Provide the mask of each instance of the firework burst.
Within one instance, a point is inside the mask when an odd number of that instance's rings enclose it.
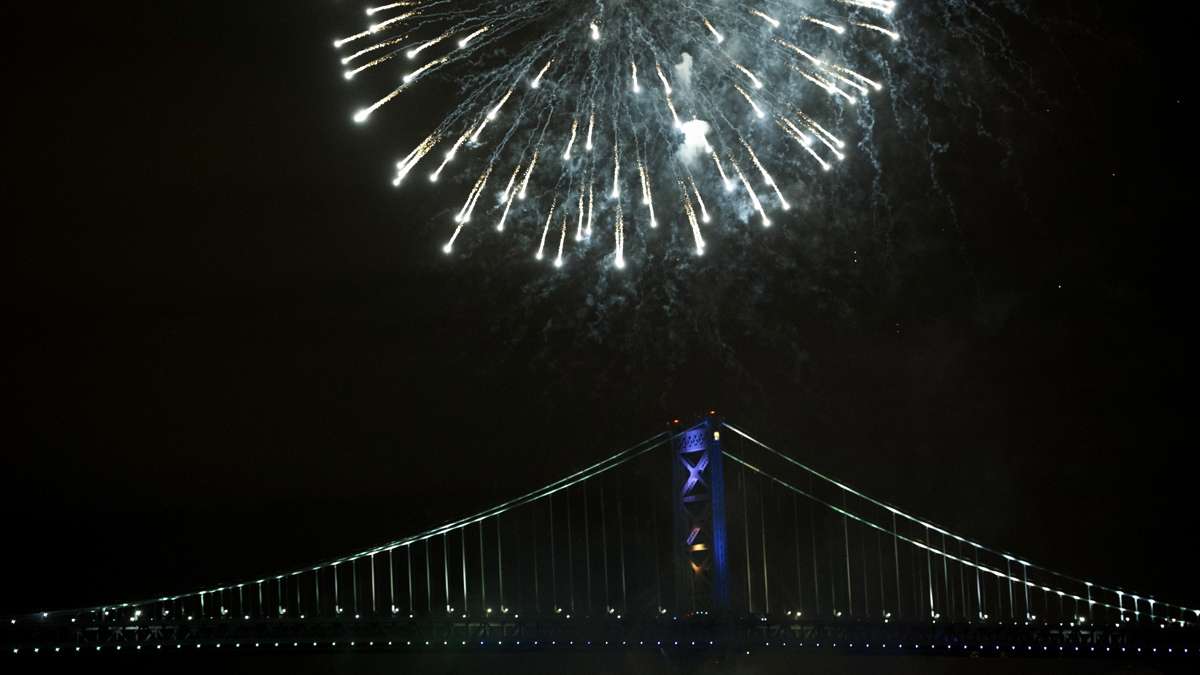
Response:
[[[362,125],[423,84],[454,79],[458,84],[457,102],[435,129],[397,164],[396,187],[418,180],[430,189],[443,184],[465,188],[442,249],[449,256],[464,236],[503,239],[506,232],[525,232],[510,245],[530,245],[529,258],[563,268],[571,258],[591,258],[621,270],[628,264],[626,237],[635,231],[651,245],[655,231],[678,226],[694,255],[704,255],[710,234],[751,221],[770,228],[773,215],[793,209],[788,187],[777,182],[776,172],[793,180],[831,171],[846,157],[847,143],[836,130],[848,111],[884,88],[869,72],[901,37],[892,21],[896,3],[884,0],[604,0],[584,1],[414,0],[368,7],[369,27],[336,41],[347,80],[371,76],[388,87],[353,116]]]

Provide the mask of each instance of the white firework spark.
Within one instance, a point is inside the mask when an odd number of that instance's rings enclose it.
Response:
[[[694,254],[704,255],[707,231],[736,226],[755,214],[764,226],[774,223],[768,211],[791,211],[787,187],[776,182],[776,174],[798,180],[823,174],[845,158],[846,142],[832,131],[844,110],[861,105],[884,87],[877,74],[866,73],[902,38],[893,20],[897,4],[889,0],[523,0],[411,0],[368,7],[369,27],[335,41],[347,81],[375,75],[387,86],[353,117],[362,125],[417,88],[453,79],[460,88],[459,100],[424,140],[398,163],[394,184],[399,187],[438,146],[444,150],[425,187],[469,185],[442,251],[451,254],[460,238],[491,236],[524,228],[537,244],[533,258],[563,269],[567,258],[594,251],[617,270],[627,265],[626,234],[633,229],[651,245],[662,224],[686,228]],[[500,200],[479,204],[493,173],[510,176]],[[655,214],[655,197],[664,191],[662,203],[682,206],[663,221]],[[471,229],[477,206],[494,226]],[[626,200],[640,196],[642,208],[629,209]],[[764,204],[758,190],[775,197]],[[622,189],[635,179],[640,189]],[[456,180],[440,180],[446,171]]]

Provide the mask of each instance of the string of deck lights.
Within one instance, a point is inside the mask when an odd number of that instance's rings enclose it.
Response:
[[[465,648],[493,648],[515,650],[551,649],[650,648],[657,651],[663,648],[706,649],[723,646],[720,641],[638,640],[597,640],[565,640],[561,641],[519,640],[459,640],[453,646],[450,641],[411,641],[382,640],[365,642],[332,640],[328,641],[293,641],[290,645],[276,641],[266,646],[261,642],[248,643],[234,642],[232,649],[281,649],[306,650],[326,648],[381,650],[410,649],[423,651],[440,647],[458,650]],[[1035,654],[1064,653],[1101,656],[1114,655],[1143,655],[1194,656],[1200,654],[1200,649],[1150,646],[1057,644],[1035,644],[919,643],[897,643],[890,647],[888,643],[806,643],[802,641],[768,640],[761,643],[764,649],[786,649],[799,650],[820,649],[843,652],[898,651],[939,653],[953,655],[959,649],[974,655],[985,655],[1005,652]],[[105,644],[86,650],[80,645],[55,645],[44,649],[55,654],[105,651]],[[134,644],[132,649],[124,650],[122,645],[109,646],[108,652],[162,652],[164,643],[151,645]],[[177,650],[210,648],[221,650],[223,643],[166,643]],[[11,648],[10,655],[19,655],[23,652],[33,655],[42,653],[44,647]]]

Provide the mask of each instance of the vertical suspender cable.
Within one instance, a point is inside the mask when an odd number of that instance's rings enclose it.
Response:
[[[746,491],[747,486],[745,478],[746,469],[743,467],[739,474],[739,488],[742,493],[742,506],[744,542],[746,563],[747,595],[748,613],[753,615],[754,611],[753,602],[752,576],[750,555],[749,540],[748,509]]]
[[[566,500],[566,514],[565,518],[567,527],[567,555],[569,606],[571,613],[575,613],[575,603],[574,584],[575,578],[573,570],[574,563],[573,548],[572,517],[572,512],[570,494],[569,489],[564,492],[564,496]]]
[[[519,608],[525,607],[524,602],[527,596],[525,589],[527,584],[523,582],[520,570],[522,558],[522,551],[526,550],[524,546],[520,545],[522,532],[520,518],[516,517],[510,527],[512,531],[512,539],[518,544],[512,556],[511,567],[515,568],[516,593],[515,606]],[[535,572],[537,567],[536,562],[537,549],[535,545],[533,548],[527,549],[530,553],[529,558],[533,560]],[[529,507],[530,521],[536,521],[536,503]],[[536,524],[530,529],[536,532]],[[533,611],[536,616],[537,610],[534,606]]]
[[[884,532],[881,530],[877,530],[877,540],[878,568],[880,583],[880,618],[887,618],[888,611],[886,608],[887,603],[886,597],[884,563],[883,544],[884,546],[883,538]]]
[[[554,522],[553,495],[548,496],[550,518],[549,529],[550,543],[552,587],[552,611],[557,613],[559,609],[557,601],[557,582],[556,571],[555,548],[555,540],[554,536],[555,532]]]
[[[959,572],[959,583],[962,602],[962,618],[970,620],[970,609],[965,578],[965,566],[960,562],[957,565]],[[958,546],[957,559],[960,561],[965,560],[962,554],[962,541],[958,539]]]
[[[503,582],[504,578],[503,565],[502,532],[501,523],[501,514],[497,514],[496,519],[496,534],[498,570],[498,580],[499,600],[502,613],[506,608],[504,596],[504,587]]]
[[[898,618],[902,617],[901,586],[900,563],[898,551],[898,536],[895,512],[892,512],[892,521],[893,551],[895,565],[896,591],[896,613]]]
[[[1012,583],[1011,566],[1011,558],[1006,557],[1006,578],[1008,582],[1008,592],[1009,600],[1010,618],[1015,619],[1015,607]]]
[[[408,611],[411,619],[415,613],[414,603],[413,582],[411,554],[411,543],[405,546],[406,554],[407,591],[408,605]]]
[[[927,576],[929,595],[930,616],[937,615],[934,590],[932,560],[931,555],[932,545],[931,547],[930,531],[927,526],[925,530],[926,540],[926,546],[925,550],[927,562]]]
[[[803,602],[801,553],[798,508],[798,495],[793,493],[792,497],[793,505],[793,521],[797,582],[796,598],[799,612],[803,610]]]
[[[486,593],[486,566],[484,542],[484,521],[480,520],[479,525],[478,536],[479,540],[480,580],[481,608],[481,612],[486,616],[487,612]]]
[[[394,582],[394,549],[389,549],[388,552],[389,589],[389,611],[392,615],[396,613]]]
[[[585,482],[582,487],[585,541],[584,556],[586,583],[586,603],[585,603],[587,614],[590,616],[592,612],[592,593],[590,555],[591,555],[590,540],[590,534],[589,511],[587,495],[587,483]]]
[[[847,592],[847,611],[848,615],[853,616],[852,582],[851,570],[850,547],[848,527],[848,519],[845,514],[846,504],[846,492],[842,491],[843,501],[843,526],[844,544],[846,564]]]
[[[427,612],[432,616],[432,581],[431,572],[430,549],[430,543],[431,539],[427,538],[425,541],[425,554],[424,558],[426,577],[427,603]]]
[[[919,574],[919,550],[915,545],[911,547],[911,568],[913,581],[915,618],[922,618],[921,609],[925,604],[922,598],[924,590],[924,585]]]
[[[1023,569],[1024,585],[1024,590],[1026,610],[1027,618],[1032,615],[1032,613],[1029,608],[1029,593],[1028,570],[1028,565],[1022,561],[1021,564]],[[1060,620],[1061,618],[1061,611],[1060,613]]]
[[[606,614],[610,608],[609,579],[609,569],[608,558],[606,517],[604,484],[601,482],[600,495],[600,504],[602,547],[603,576],[604,598],[604,607]]]
[[[764,596],[764,613],[770,615],[769,590],[768,562],[766,544],[766,525],[765,496],[765,485],[760,494],[760,526],[763,572]]]
[[[867,532],[863,531],[860,536],[860,545],[863,568],[863,577],[864,581],[863,594],[864,609],[863,614],[866,618],[870,616],[869,603],[869,569],[867,553]]]
[[[468,590],[467,569],[466,554],[467,556],[466,546],[467,526],[460,527],[461,559],[461,571],[463,596],[462,609],[465,616],[469,611]]]
[[[625,565],[625,554],[623,534],[623,492],[618,484],[617,518],[618,520],[618,533],[619,539],[618,543],[620,552],[621,580],[622,604],[622,613],[628,612],[627,601],[626,570]]]
[[[1002,616],[1004,607],[1003,600],[1003,588],[1004,582],[998,577],[996,578],[997,584],[997,611],[998,617]],[[1010,607],[1011,605],[1011,596],[1010,598]]]
[[[975,564],[974,568],[976,592],[976,601],[979,619],[983,620],[986,614],[985,606],[983,600],[983,596],[980,581],[978,558],[979,547],[974,545],[974,552]]]
[[[946,535],[944,531],[942,534],[942,542],[943,582],[945,595],[943,603],[947,610],[947,618],[953,620],[955,612],[955,606],[954,597],[951,590],[948,572],[948,565],[946,541]]]
[[[837,590],[836,585],[838,575],[836,561],[836,549],[832,540],[832,535],[835,525],[831,522],[828,529],[831,536],[831,541],[828,548],[829,556],[830,584],[831,598],[832,600],[831,611],[836,618],[841,610],[837,610]]]
[[[444,587],[445,607],[448,614],[452,609],[450,602],[450,592],[448,570],[448,559],[449,555],[448,540],[448,533],[443,531],[443,547],[442,551],[444,578]]]
[[[664,610],[663,604],[661,578],[661,567],[659,563],[659,541],[657,531],[657,512],[652,501],[651,501],[650,506],[652,526],[651,539],[651,547],[653,551],[653,564],[655,575],[655,583],[656,611],[662,613]]]
[[[815,512],[813,501],[809,500],[808,505],[811,545],[813,564],[814,596],[814,616],[820,616],[819,564],[818,563],[817,540]],[[815,494],[813,491],[813,479],[810,474],[810,479],[809,494]]]
[[[375,553],[371,553],[369,562],[371,570],[370,580],[371,592],[371,610],[373,614],[377,613],[376,588],[375,566],[374,562],[375,558]]]
[[[534,511],[531,520],[533,545],[531,549],[531,556],[533,563],[533,580],[535,605],[534,606],[535,614],[540,613],[540,596],[538,566],[538,552],[539,550],[537,540],[537,515]]]

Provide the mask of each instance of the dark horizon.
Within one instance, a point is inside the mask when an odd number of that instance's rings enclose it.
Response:
[[[1,468],[11,586],[0,601],[0,616],[173,593],[322,560],[483,508],[711,409],[865,492],[1041,564],[1185,605],[1200,605],[1189,541],[1199,529],[1188,429],[1191,364],[1185,197],[1188,158],[1179,145],[1192,116],[1177,57],[1182,28],[1133,8],[1055,7],[1009,30],[1033,70],[1023,100],[1004,99],[980,118],[1013,152],[1005,159],[987,137],[952,135],[935,173],[958,206],[953,220],[933,206],[936,194],[904,195],[904,208],[920,209],[885,232],[871,227],[830,234],[812,258],[751,257],[752,267],[723,275],[720,265],[674,274],[669,255],[646,262],[641,287],[617,289],[612,305],[595,305],[586,271],[548,288],[544,270],[498,247],[458,261],[439,255],[441,233],[425,223],[446,204],[388,186],[385,171],[407,141],[400,123],[363,129],[349,122],[361,93],[346,87],[328,40],[357,24],[359,5],[343,2],[176,5],[142,2],[123,6],[5,8],[22,56],[8,58],[10,148],[5,192],[10,236],[4,251],[6,437]],[[959,134],[972,124],[945,112]],[[437,112],[406,110],[418,122]]]

